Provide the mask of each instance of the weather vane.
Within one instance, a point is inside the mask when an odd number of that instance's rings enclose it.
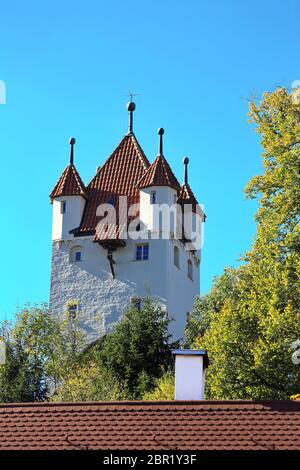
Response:
[[[128,94],[127,95],[123,95],[129,97],[131,102],[132,100],[133,102],[133,98],[136,96],[139,96],[139,93],[134,93],[134,92],[129,90]]]

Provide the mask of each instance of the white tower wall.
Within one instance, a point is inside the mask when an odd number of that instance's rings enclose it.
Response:
[[[91,237],[78,237],[71,240],[53,242],[50,308],[55,315],[60,316],[65,313],[67,301],[79,301],[78,316],[81,326],[86,333],[89,341],[93,341],[101,335],[112,328],[115,323],[119,321],[125,308],[129,306],[134,297],[144,297],[149,295],[161,303],[174,319],[170,326],[170,332],[176,340],[183,337],[186,318],[186,313],[191,310],[196,296],[199,292],[199,267],[194,266],[194,280],[188,279],[186,261],[189,255],[181,243],[170,240],[127,240],[126,247],[119,248],[113,253],[116,278],[112,278],[106,250],[99,245],[93,242]],[[136,244],[149,243],[149,260],[135,261]],[[179,269],[174,265],[173,250],[175,242],[180,248],[181,264]],[[71,253],[75,246],[83,251],[82,261],[76,262],[72,261]]]
[[[200,292],[200,259],[199,254],[194,254],[187,250],[185,246],[181,241],[175,240],[169,242],[167,249],[168,251],[167,276],[168,282],[167,310],[176,317],[176,330],[181,332],[182,337],[185,327],[188,313],[191,312],[195,299]],[[179,268],[174,262],[174,250],[176,246],[179,251]],[[188,259],[192,263],[193,279],[188,276]]]
[[[62,196],[54,199],[53,204],[52,234],[52,240],[69,240],[73,239],[73,235],[68,232],[75,228],[77,228],[80,224],[85,204],[85,199],[81,196]],[[65,200],[66,205],[65,208],[65,212],[62,212],[62,205]]]
[[[169,207],[173,206],[177,199],[177,191],[172,188],[165,186],[152,186],[147,188],[140,190],[140,219],[142,223],[146,226],[148,230],[156,230],[155,210],[157,210],[157,205],[166,205]],[[156,192],[156,207],[151,202],[151,193]]]

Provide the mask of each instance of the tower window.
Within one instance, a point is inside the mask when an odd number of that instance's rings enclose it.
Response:
[[[177,268],[180,268],[180,258],[179,249],[176,245],[174,248],[174,263]]]
[[[66,212],[66,201],[61,201],[60,209],[61,213],[62,214]]]
[[[147,244],[141,244],[136,246],[136,260],[139,261],[144,260],[148,260],[149,258],[149,245]]]
[[[187,263],[188,276],[192,281],[193,279],[193,264],[191,260],[189,259]]]
[[[70,252],[70,261],[73,262],[79,262],[83,261],[83,248],[80,246],[76,246],[72,248]]]
[[[156,204],[157,200],[157,195],[156,191],[152,191],[150,196],[151,204]]]
[[[68,305],[68,315],[70,319],[75,319],[77,315],[78,309],[78,305],[79,304],[76,303]]]

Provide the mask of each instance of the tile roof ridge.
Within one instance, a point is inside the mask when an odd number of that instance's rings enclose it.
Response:
[[[133,406],[143,406],[147,407],[152,406],[166,406],[164,407],[173,406],[193,406],[218,405],[222,406],[235,405],[244,405],[253,406],[257,405],[268,406],[272,405],[296,407],[300,407],[300,401],[294,400],[239,400],[235,399],[231,400],[221,399],[223,400],[174,400],[142,401],[141,400],[135,401],[97,401],[61,402],[30,402],[8,403],[0,403],[0,409],[17,408],[41,408],[52,407],[50,408],[69,406],[67,407],[98,406],[118,406],[122,407]]]
[[[99,173],[102,172],[103,169],[115,155],[125,140],[132,140],[133,144],[135,147],[137,153],[145,168],[145,172],[150,167],[150,163],[145,154],[134,133],[132,132],[124,135],[112,152],[110,154],[101,167],[98,172],[94,175],[93,176],[87,185],[87,189],[89,189],[91,184]]]
[[[189,198],[194,199],[196,203],[197,201],[197,200],[189,184],[190,183],[185,183],[181,185],[181,192],[180,197],[184,197],[183,198],[184,201],[185,191],[188,194]]]
[[[141,159],[145,166],[145,170],[147,170],[150,166],[151,165],[142,148],[137,138],[133,132],[132,131],[131,135],[133,139],[133,142]]]
[[[86,188],[81,178],[79,173],[74,164],[75,163],[69,163],[70,168],[71,167],[75,177],[78,184],[78,185],[83,187],[84,193],[86,190]]]

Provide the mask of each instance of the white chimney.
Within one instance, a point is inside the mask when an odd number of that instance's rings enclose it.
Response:
[[[175,357],[175,400],[204,400],[205,370],[208,366],[209,362],[207,352],[204,350],[181,350],[173,350],[172,352]]]

